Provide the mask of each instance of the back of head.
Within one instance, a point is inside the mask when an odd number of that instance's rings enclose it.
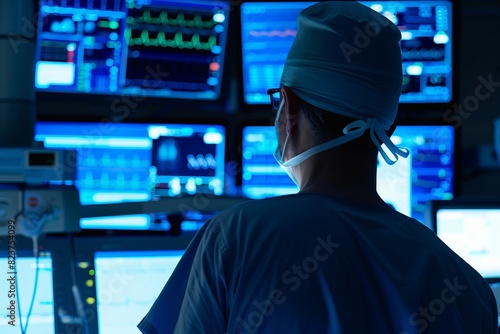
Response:
[[[401,36],[399,29],[390,21],[382,15],[367,7],[356,2],[338,1],[330,1],[315,4],[303,10],[298,17],[298,29],[296,37],[287,57],[281,81],[283,85],[288,87],[300,98],[310,104],[326,111],[358,119],[366,120],[370,118],[377,119],[383,129],[388,129],[394,121],[397,112],[402,83],[402,73],[401,54],[399,43]]]

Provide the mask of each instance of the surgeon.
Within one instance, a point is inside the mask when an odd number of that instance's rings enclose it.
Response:
[[[301,190],[297,194],[247,202],[224,211],[208,221],[194,238],[173,274],[149,312],[138,326],[146,334],[169,333],[301,333],[397,333],[497,333],[496,303],[490,287],[480,275],[439,240],[432,231],[414,219],[404,216],[385,204],[376,192],[376,167],[378,153],[390,164],[407,157],[409,152],[393,144],[389,138],[394,130],[402,81],[402,69],[399,30],[392,22],[370,8],[355,2],[318,2],[299,13],[297,35],[287,57],[279,88],[270,89],[271,101],[277,113],[275,125],[278,141],[275,158]]]

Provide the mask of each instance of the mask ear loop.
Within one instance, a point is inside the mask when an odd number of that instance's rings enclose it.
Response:
[[[410,152],[407,148],[402,148],[398,147],[392,142],[387,134],[383,128],[380,125],[376,119],[370,118],[367,121],[367,125],[370,129],[370,136],[373,142],[377,147],[380,153],[388,165],[394,165],[398,160],[398,156],[405,158],[407,158]],[[394,160],[389,157],[379,142],[379,140],[386,145],[387,149],[393,154]]]
[[[276,116],[275,121],[275,127],[278,124],[280,115],[282,110],[284,106],[284,99],[282,99],[279,106]]]
[[[358,138],[366,131],[367,127],[365,121],[359,120],[351,123],[343,129],[344,135],[323,143],[317,146],[311,148],[288,160],[287,162],[283,163],[284,166],[289,167],[299,164],[313,155],[322,152],[326,150],[343,144]]]
[[[277,148],[279,152],[279,134],[278,127],[279,119],[282,109],[284,106],[284,99],[282,99],[279,106],[275,121],[276,134],[278,142],[278,146]],[[281,153],[279,157],[280,160],[278,162],[281,164],[283,164],[283,162],[286,146],[289,138],[289,134],[288,133],[284,143],[283,148],[280,153]]]
[[[281,154],[280,161],[283,165],[284,162],[284,157],[286,148],[288,141],[288,140],[290,136],[291,135],[287,134],[283,147],[283,149],[281,150]]]

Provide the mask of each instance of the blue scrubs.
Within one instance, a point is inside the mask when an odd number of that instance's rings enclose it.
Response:
[[[388,207],[336,198],[323,195],[305,193],[243,203],[221,213],[206,223],[192,241],[180,263],[149,312],[138,326],[146,334],[167,333],[302,333],[397,333],[496,333],[498,320],[495,300],[490,287],[480,275],[439,240],[433,232],[419,222],[398,213]]]

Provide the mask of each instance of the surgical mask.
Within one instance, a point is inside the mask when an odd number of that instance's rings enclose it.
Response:
[[[283,159],[289,137],[288,133],[281,152],[278,144],[274,154],[274,157],[280,166],[300,189],[298,182],[290,167],[296,166],[310,157],[316,154],[346,143],[360,137],[368,129],[370,129],[370,136],[373,142],[377,147],[385,161],[390,165],[394,164],[398,159],[398,155],[406,158],[409,154],[409,150],[405,148],[399,148],[393,144],[385,131],[380,125],[377,119],[369,118],[366,120],[357,120],[352,122],[343,129],[344,135],[333,139],[311,148],[284,162]],[[284,105],[284,100],[280,104],[275,122],[277,137],[279,139],[278,124],[281,111]],[[387,149],[391,152],[395,159],[391,160],[380,144],[379,140],[386,145]]]
[[[287,166],[283,161],[283,159],[286,148],[287,143],[289,138],[289,134],[287,134],[283,147],[283,148],[282,152],[279,148],[279,133],[278,129],[279,127],[278,125],[280,114],[284,104],[284,100],[282,100],[279,107],[275,121],[276,137],[277,135],[278,143],[276,149],[274,153],[274,157],[280,166],[287,174],[297,187],[299,187],[298,181],[297,180],[291,169],[291,166]]]

